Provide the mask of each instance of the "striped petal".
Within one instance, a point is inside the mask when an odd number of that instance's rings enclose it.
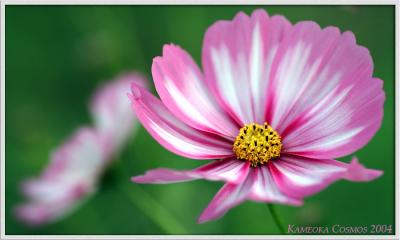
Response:
[[[225,110],[242,126],[245,124],[254,122],[263,123],[266,100],[266,95],[265,93],[270,77],[272,62],[276,55],[276,51],[285,35],[290,28],[290,24],[283,16],[277,16],[269,17],[264,10],[257,10],[249,17],[240,11],[232,21],[219,21],[214,24],[207,30],[204,40],[202,56],[205,78],[209,87]]]
[[[350,165],[339,161],[327,159],[313,159],[295,156],[288,156],[286,155],[275,161],[272,161],[269,165],[269,169],[280,191],[288,196],[300,199],[320,191],[335,181],[342,179],[347,179],[353,181],[369,181],[381,175],[381,171],[366,169],[353,161]]]
[[[218,134],[232,140],[235,138],[238,131],[238,128],[228,115],[221,110],[218,105],[208,91],[204,82],[203,76],[198,67],[189,54],[176,45],[165,45],[163,49],[163,56],[154,58],[152,68],[152,74],[157,91],[162,101],[172,114],[176,116],[190,126],[201,130]]]
[[[184,171],[180,171],[163,168],[155,169],[148,171],[142,176],[137,176],[132,178],[132,181],[138,183],[146,183],[159,184],[181,182],[189,181],[197,179],[205,179],[215,181],[224,181],[234,183],[238,183],[242,181],[246,177],[248,172],[250,168],[249,162],[246,162],[235,159],[225,159],[216,161],[193,170]]]
[[[384,93],[382,89],[382,81],[372,77],[373,63],[370,55],[367,49],[356,44],[354,36],[351,32],[340,33],[339,29],[332,27],[321,29],[315,22],[300,22],[293,27],[278,49],[272,65],[271,77],[266,94],[267,98],[266,120],[281,134],[285,151],[289,153],[314,158],[333,158],[345,156],[364,146],[372,137],[380,127],[383,114]]]
[[[226,183],[219,191],[207,207],[200,216],[197,223],[203,223],[203,222],[217,219],[221,217],[230,209],[236,206],[242,202],[245,201],[248,196],[251,192],[252,187],[254,183],[254,174],[248,174],[248,175],[243,182],[237,184],[231,183]]]
[[[168,109],[162,104],[162,102],[142,87],[136,84],[132,84],[132,92],[129,96],[132,102],[133,109],[140,121],[150,134],[163,146],[170,151],[182,156],[195,159],[215,159],[233,156],[232,146],[228,141],[214,134],[203,132],[190,127],[172,115]]]
[[[260,202],[271,202],[285,204],[298,206],[303,204],[302,200],[295,198],[289,196],[281,192],[275,181],[272,176],[271,172],[267,166],[264,165],[253,169],[251,174],[255,175],[254,179],[254,183],[249,199]]]

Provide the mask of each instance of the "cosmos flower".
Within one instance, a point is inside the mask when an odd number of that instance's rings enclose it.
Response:
[[[16,214],[19,219],[30,225],[38,225],[53,222],[65,216],[76,208],[95,192],[97,184],[101,175],[112,159],[113,155],[122,147],[132,133],[137,121],[130,108],[129,100],[125,96],[129,91],[131,82],[145,87],[144,77],[131,73],[122,75],[115,80],[100,87],[91,101],[90,108],[95,123],[95,127],[83,127],[77,130],[66,142],[53,152],[49,166],[44,171],[41,176],[24,182],[22,189],[29,201],[16,207]]]
[[[203,179],[226,182],[199,218],[199,223],[220,217],[233,207],[246,200],[294,205],[302,205],[304,197],[317,193],[339,179],[354,181],[370,181],[381,175],[383,171],[367,169],[355,159],[349,164],[334,159],[352,153],[366,145],[380,127],[383,116],[384,93],[382,80],[372,77],[373,63],[367,48],[358,45],[352,32],[341,33],[337,27],[320,28],[315,22],[305,21],[292,24],[282,16],[270,16],[263,10],[255,10],[250,17],[240,12],[230,21],[219,21],[208,28],[204,38],[202,53],[202,72],[187,52],[175,45],[164,45],[162,57],[156,57],[153,62],[152,73],[156,89],[161,99],[157,98],[140,86],[133,84],[130,96],[133,108],[143,126],[162,146],[181,156],[194,159],[215,160],[193,170],[180,171],[162,168],[148,171],[144,175],[131,178],[135,183],[169,183]]]

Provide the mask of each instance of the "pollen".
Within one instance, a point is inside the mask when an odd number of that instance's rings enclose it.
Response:
[[[281,138],[277,132],[269,125],[265,122],[264,125],[253,123],[251,124],[247,124],[241,128],[234,142],[233,149],[238,159],[249,161],[253,167],[264,164],[271,160],[279,157],[282,147]]]

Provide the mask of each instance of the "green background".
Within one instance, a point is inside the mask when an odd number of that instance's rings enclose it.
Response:
[[[129,176],[141,174],[148,169],[162,167],[185,169],[200,166],[200,162],[181,158],[163,149],[142,127],[118,156],[116,162],[106,173],[97,193],[80,208],[62,221],[40,228],[30,228],[17,221],[12,212],[14,206],[23,201],[19,188],[20,181],[27,177],[38,175],[48,161],[49,152],[61,143],[79,126],[91,123],[87,102],[96,86],[122,72],[134,69],[145,74],[151,79],[150,73],[152,58],[161,54],[163,44],[174,43],[184,47],[199,63],[203,36],[208,26],[220,19],[231,19],[239,10],[250,14],[257,6],[42,6],[6,6],[6,234],[13,234],[204,234],[280,234],[266,206],[260,203],[246,202],[231,210],[221,219],[203,224],[197,224],[196,219],[222,185],[221,182],[198,181],[166,185],[138,185],[130,183]],[[358,183],[339,181],[316,195],[306,198],[304,206],[296,207],[277,205],[277,211],[284,223],[309,226],[367,226],[374,224],[394,224],[394,85],[394,6],[260,6],[272,14],[283,14],[293,23],[302,20],[314,20],[322,26],[336,25],[343,31],[348,30],[355,32],[358,43],[367,47],[371,52],[375,65],[374,76],[383,79],[386,96],[384,121],[381,128],[369,144],[354,154],[368,167],[384,170],[384,175],[377,180],[367,183]],[[349,161],[351,156],[347,156],[342,161]]]

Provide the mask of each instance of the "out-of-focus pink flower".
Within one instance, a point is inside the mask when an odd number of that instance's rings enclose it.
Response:
[[[79,129],[60,147],[51,155],[51,161],[49,165],[39,177],[25,181],[23,185],[23,193],[29,198],[28,202],[17,206],[16,214],[19,219],[31,225],[38,225],[56,221],[76,208],[95,191],[98,180],[115,153],[121,148],[133,132],[132,130],[137,123],[137,119],[130,109],[130,104],[126,95],[132,83],[145,87],[146,80],[138,74],[130,73],[119,76],[116,80],[107,83],[98,89],[89,106],[95,122],[95,127],[84,127]]]
[[[341,33],[337,27],[320,28],[315,22],[307,21],[292,24],[283,16],[268,16],[264,10],[255,10],[250,17],[241,12],[231,21],[218,21],[207,30],[203,45],[202,56],[203,72],[186,51],[175,45],[164,45],[163,57],[156,57],[153,62],[152,71],[154,82],[161,101],[140,86],[133,84],[130,97],[134,111],[145,128],[163,146],[176,154],[193,159],[219,159],[194,170],[182,171],[159,169],[149,171],[144,175],[131,178],[136,183],[166,183],[187,181],[195,179],[219,180],[226,182],[199,218],[199,222],[215,219],[223,215],[231,208],[246,200],[301,205],[304,197],[314,194],[340,178],[355,181],[370,181],[381,175],[383,171],[366,169],[355,160],[348,164],[333,159],[350,154],[367,144],[380,127],[383,116],[384,93],[382,89],[383,81],[373,77],[373,63],[368,49],[358,45],[352,32]]]

